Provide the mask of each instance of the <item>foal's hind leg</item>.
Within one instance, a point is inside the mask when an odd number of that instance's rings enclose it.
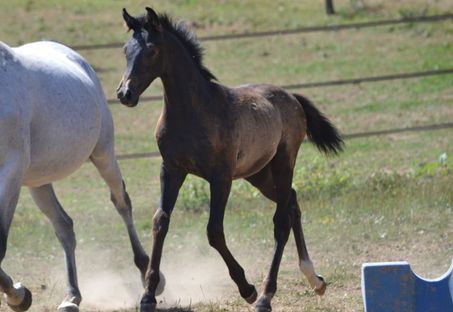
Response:
[[[208,238],[210,245],[218,251],[227,265],[230,275],[236,284],[242,297],[250,304],[256,301],[257,295],[255,287],[248,283],[243,269],[230,252],[226,244],[223,227],[225,208],[230,191],[232,181],[231,176],[226,176],[226,177],[219,175],[210,180],[210,188],[211,196],[209,221],[207,231]]]
[[[292,227],[299,256],[300,269],[308,279],[311,285],[319,295],[324,293],[326,284],[322,278],[316,274],[314,270],[306,248],[301,224],[300,219],[301,215],[299,205],[298,205],[295,191],[292,188],[289,203],[289,207],[292,217]],[[256,174],[250,177],[246,178],[252,185],[259,189],[262,194],[269,199],[275,202],[277,202],[276,189],[270,165],[266,167]]]
[[[99,148],[94,151],[90,158],[109,187],[111,192],[111,199],[121,217],[126,225],[134,256],[134,263],[141,272],[142,282],[144,282],[146,271],[148,266],[149,258],[143,248],[138,237],[133,221],[132,214],[132,205],[129,197],[117,162],[113,151],[113,147],[105,149]],[[163,285],[159,289],[161,293],[163,290]]]
[[[67,215],[58,201],[51,184],[49,184],[39,187],[29,188],[32,197],[39,208],[48,218],[53,225],[56,235],[60,242],[64,250],[67,272],[67,280],[68,286],[66,298],[63,301],[58,308],[58,311],[63,312],[75,312],[79,311],[78,307],[81,301],[81,296],[78,286],[75,256],[76,241],[74,232],[72,219]]]
[[[273,218],[274,226],[274,237],[275,241],[274,254],[270,269],[264,284],[264,289],[256,304],[256,312],[266,312],[271,311],[271,301],[277,289],[277,281],[278,273],[285,245],[288,239],[292,224],[291,213],[289,206],[289,202],[291,194],[291,186],[293,174],[294,162],[294,158],[286,150],[285,146],[280,146],[276,154],[270,164],[275,190],[277,207]]]
[[[293,224],[292,226],[297,249],[299,258],[299,267],[301,271],[306,277],[310,285],[315,291],[317,294],[322,296],[325,292],[327,286],[322,276],[317,275],[314,269],[313,264],[309,256],[307,248],[305,243],[303,231],[301,223],[301,212],[297,200],[296,193],[293,188],[290,203],[290,204],[293,215]]]

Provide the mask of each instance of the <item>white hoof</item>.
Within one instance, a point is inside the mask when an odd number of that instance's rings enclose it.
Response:
[[[62,303],[58,306],[58,312],[79,312],[79,308],[77,304],[70,302],[66,302],[66,301]]]
[[[156,289],[155,295],[157,296],[163,293],[164,289],[165,289],[166,281],[164,274],[160,271],[159,274],[159,282]]]

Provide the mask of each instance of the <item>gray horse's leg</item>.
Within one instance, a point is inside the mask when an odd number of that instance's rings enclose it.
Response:
[[[20,186],[16,187],[0,185],[0,265],[6,255],[7,239],[10,225],[12,220],[19,196]],[[32,296],[30,291],[19,283],[13,284],[13,280],[11,278],[0,266],[0,296],[3,292],[6,295],[7,303],[14,311],[19,312],[26,311],[31,306],[32,300]]]
[[[8,233],[13,217],[18,200],[21,186],[21,178],[25,163],[21,154],[15,153],[8,151],[8,153],[0,155],[0,160],[2,163],[0,167],[0,266],[6,254]],[[31,306],[32,300],[31,292],[19,283],[13,284],[13,279],[0,267],[0,293],[5,293],[7,303],[13,310],[19,312],[26,311]],[[1,144],[4,143],[0,140],[0,146],[7,146]],[[6,135],[2,139],[8,139]]]
[[[79,311],[78,307],[81,301],[81,297],[78,285],[75,258],[76,239],[73,229],[73,223],[71,219],[66,213],[58,201],[51,184],[48,184],[40,187],[30,188],[29,189],[33,199],[39,208],[47,217],[53,225],[56,235],[60,242],[64,251],[67,270],[67,282],[68,286],[66,298],[63,301],[58,308],[58,311],[63,312],[74,312]]]
[[[132,248],[134,255],[134,260],[135,264],[141,273],[142,281],[143,283],[148,266],[149,259],[140,242],[134,224],[132,216],[132,205],[124,184],[120,170],[116,159],[112,148],[102,149],[96,149],[93,153],[90,158],[107,184],[111,192],[111,199],[126,225]],[[161,287],[157,288],[159,293],[163,292],[164,279],[162,279]]]

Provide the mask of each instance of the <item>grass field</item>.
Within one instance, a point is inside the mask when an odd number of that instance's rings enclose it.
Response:
[[[334,158],[324,158],[309,144],[304,144],[299,155],[294,182],[303,212],[303,224],[308,247],[317,270],[329,283],[325,297],[317,298],[297,269],[297,257],[292,237],[286,248],[279,278],[278,291],[273,301],[274,311],[363,311],[360,287],[360,271],[362,262],[407,260],[420,276],[435,278],[447,270],[453,257],[453,129],[435,131],[415,132],[348,140],[345,152]],[[199,36],[364,21],[453,12],[453,3],[448,0],[427,1],[423,0],[364,0],[365,7],[355,0],[335,1],[338,14],[331,17],[324,15],[324,1],[285,1],[281,0],[221,1],[184,0],[166,1],[129,1],[11,0],[0,2],[0,40],[12,46],[44,38],[57,40],[69,45],[93,44],[125,41],[129,35],[122,26],[121,7],[127,7],[130,13],[142,13],[146,5],[185,20]],[[400,25],[334,32],[209,42],[204,43],[206,64],[223,84],[234,85],[250,82],[266,82],[280,85],[447,68],[453,68],[453,21]],[[77,254],[82,295],[82,311],[135,311],[141,292],[138,275],[134,267],[125,229],[110,202],[107,188],[93,167],[87,164],[69,178],[54,184],[61,203],[74,220],[78,243]],[[208,245],[205,233],[209,195],[206,183],[196,178],[189,178],[184,185],[174,213],[164,251],[163,268],[167,276],[167,290],[160,298],[162,311],[253,311],[240,297],[220,257]],[[453,121],[453,75],[301,90],[345,133],[408,127]],[[33,291],[35,301],[30,311],[53,311],[64,296],[64,270],[62,252],[49,223],[37,209],[24,188],[10,233],[7,255],[1,267]],[[225,222],[225,233],[232,251],[244,268],[248,277],[259,289],[271,260],[273,244],[272,218],[274,206],[245,182],[237,181],[233,187]],[[134,215],[141,239],[149,251],[151,246],[151,219],[159,201],[159,159],[137,159],[120,162],[134,207]],[[143,102],[134,110],[116,104],[110,107],[116,123],[117,154],[158,151],[153,135],[162,102]],[[125,66],[121,48],[81,52],[99,73],[107,98],[112,98]],[[146,94],[161,95],[161,85],[157,80]],[[439,163],[439,155],[447,153],[447,162]],[[9,311],[3,304],[0,311]]]

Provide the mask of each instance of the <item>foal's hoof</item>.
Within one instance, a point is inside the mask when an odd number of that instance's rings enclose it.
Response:
[[[140,307],[140,312],[156,312],[156,303],[142,303]]]
[[[322,283],[321,286],[314,289],[316,294],[320,296],[324,295],[324,294],[326,290],[327,285],[323,277],[319,275],[318,276],[318,277]]]
[[[22,301],[18,304],[12,304],[8,302],[8,297],[7,300],[7,304],[13,311],[18,312],[22,312],[27,311],[30,307],[32,303],[32,295],[30,291],[25,287],[24,287],[19,284],[17,284],[19,289],[22,288],[24,293],[23,292],[23,297]]]
[[[58,312],[79,312],[79,308],[77,304],[70,302],[64,302],[60,304],[58,308]]]
[[[252,304],[256,301],[257,297],[257,292],[255,286],[251,285],[249,286],[251,286],[249,291],[248,294],[243,297],[247,303]]]

